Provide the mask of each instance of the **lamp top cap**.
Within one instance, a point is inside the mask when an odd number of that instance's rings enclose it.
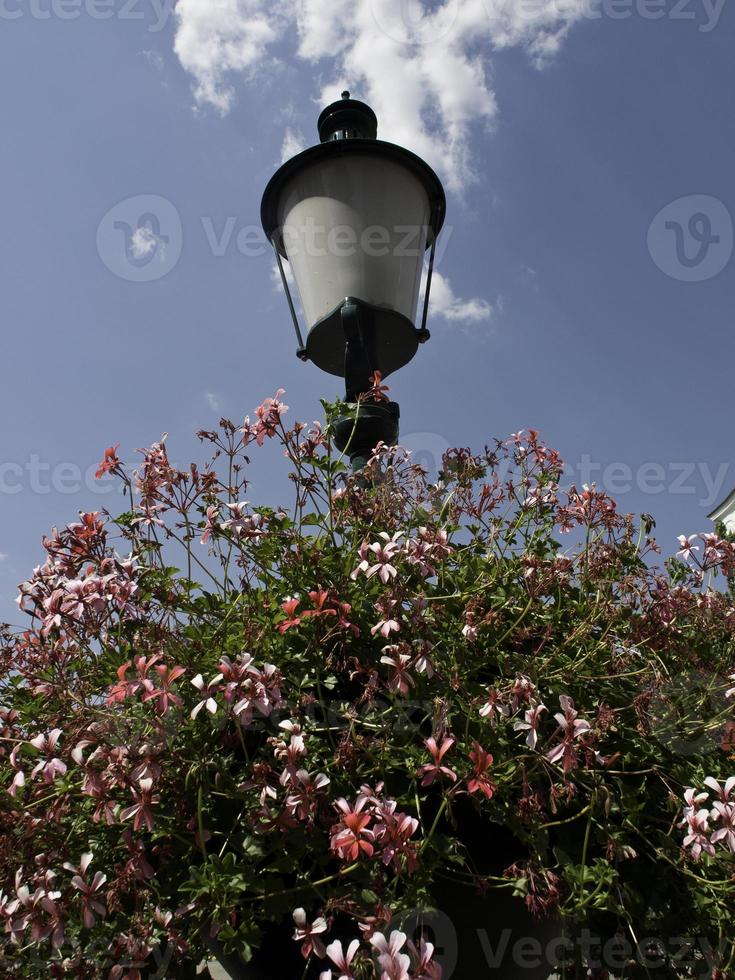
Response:
[[[318,125],[319,136],[322,143],[333,140],[357,138],[364,139],[377,139],[377,118],[373,110],[365,103],[351,98],[349,91],[343,91],[341,99],[327,106],[319,116]]]

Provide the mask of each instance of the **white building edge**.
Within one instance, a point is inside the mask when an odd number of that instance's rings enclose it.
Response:
[[[710,520],[716,524],[723,523],[728,532],[735,533],[735,488],[730,494],[713,512],[708,515]]]

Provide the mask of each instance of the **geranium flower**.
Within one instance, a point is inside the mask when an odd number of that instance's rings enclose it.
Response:
[[[467,790],[470,795],[481,791],[489,800],[493,796],[496,788],[494,783],[485,775],[493,761],[493,756],[484,749],[478,742],[474,742],[472,751],[468,754],[474,766],[474,772],[467,784]]]
[[[345,952],[343,949],[341,941],[337,940],[326,947],[326,953],[338,969],[339,973],[337,980],[354,980],[354,974],[352,970],[351,965],[360,946],[359,940],[353,939]],[[328,970],[320,973],[320,980],[332,980],[332,971]]]
[[[352,580],[356,580],[360,572],[364,572],[369,580],[377,574],[383,584],[387,584],[391,578],[397,577],[397,570],[392,563],[393,557],[399,550],[398,540],[404,533],[400,531],[391,536],[386,532],[380,532],[379,536],[385,543],[375,542],[368,545],[365,540],[360,547],[359,554],[361,561],[351,574]]]
[[[130,788],[136,802],[122,811],[119,819],[124,820],[134,817],[133,827],[137,832],[143,824],[149,831],[153,830],[154,823],[153,818],[152,805],[159,802],[160,797],[153,792],[153,780],[149,778],[139,780],[139,788]]]
[[[677,553],[677,557],[681,557],[685,560],[689,560],[694,552],[699,550],[699,546],[691,543],[696,540],[696,535],[689,536],[679,535],[678,540],[680,549]]]
[[[38,735],[30,740],[30,744],[39,750],[44,757],[39,759],[32,771],[32,778],[40,772],[43,776],[44,782],[50,783],[54,781],[57,776],[63,776],[67,770],[67,765],[60,759],[53,755],[55,749],[62,734],[62,729],[55,729],[45,735]]]
[[[95,479],[100,480],[107,472],[114,472],[120,467],[121,463],[116,452],[119,447],[120,443],[118,443],[113,446],[107,448],[104,452],[103,460],[100,464],[95,474]]]
[[[443,756],[454,746],[456,740],[452,737],[445,737],[442,742],[441,746],[437,746],[435,738],[433,736],[426,740],[425,744],[434,762],[425,764],[419,769],[419,774],[424,774],[421,785],[425,787],[431,785],[438,776],[444,775],[448,777],[453,781],[456,781],[457,777],[456,773],[451,769],[442,765]]]
[[[415,682],[406,669],[412,658],[408,655],[400,652],[400,648],[396,646],[385,646],[383,650],[382,663],[392,668],[392,673],[387,685],[390,691],[403,695],[407,694]]]
[[[195,719],[204,706],[212,714],[216,713],[218,709],[217,702],[214,695],[218,693],[220,689],[220,682],[224,679],[221,673],[216,675],[208,685],[206,685],[201,674],[197,674],[190,683],[198,689],[204,698],[191,711],[191,719]]]
[[[309,925],[304,908],[296,908],[292,914],[296,928],[293,936],[293,940],[302,942],[301,951],[304,958],[308,959],[312,952],[319,958],[324,958],[326,954],[326,949],[320,935],[327,931],[328,926],[326,920],[322,917],[318,917]]]
[[[288,597],[281,605],[282,610],[284,611],[287,617],[286,621],[279,624],[277,628],[282,634],[290,629],[299,626],[302,618],[295,615],[297,609],[301,600],[297,597]]]
[[[330,848],[344,860],[354,862],[361,856],[372,857],[374,850],[373,842],[375,833],[367,827],[372,819],[372,814],[363,812],[368,801],[365,797],[359,796],[353,809],[344,798],[337,799],[334,804],[342,813],[340,823],[333,827],[330,843]]]
[[[704,783],[716,793],[719,800],[724,803],[728,803],[731,795],[735,789],[735,776],[728,778],[723,786],[719,781],[712,777],[705,778]]]
[[[684,839],[683,846],[691,851],[692,857],[695,862],[699,861],[700,857],[703,852],[712,856],[716,853],[711,838],[711,831],[709,826],[710,812],[704,809],[694,810],[690,809],[685,812],[684,819],[679,826],[687,826],[688,832]]]
[[[107,913],[106,905],[98,893],[107,880],[107,876],[97,870],[90,884],[86,882],[86,873],[94,855],[90,852],[82,855],[79,868],[65,861],[62,867],[74,873],[71,882],[72,886],[80,892],[82,897],[83,920],[85,928],[89,929],[93,927],[97,920],[95,916],[106,917]]]
[[[540,717],[541,713],[547,710],[545,705],[541,703],[526,711],[524,716],[525,720],[519,720],[515,721],[513,727],[515,731],[527,731],[526,743],[531,750],[535,750],[538,739],[538,730],[541,719]]]
[[[172,704],[180,707],[182,703],[181,698],[173,692],[172,687],[173,683],[186,672],[186,668],[179,666],[169,669],[165,664],[156,664],[155,669],[159,678],[159,686],[156,686],[150,678],[143,680],[143,686],[146,691],[142,698],[143,703],[152,700],[156,701],[156,712],[162,716],[167,714]]]
[[[573,700],[568,695],[561,695],[559,701],[564,713],[558,713],[554,716],[557,721],[563,736],[562,741],[545,755],[550,763],[562,762],[564,773],[570,772],[576,764],[578,756],[578,749],[574,742],[592,729],[587,721],[578,718],[578,713],[575,709]]]
[[[410,964],[410,957],[406,954],[400,952],[406,942],[407,937],[403,932],[393,931],[387,939],[383,933],[377,932],[370,938],[369,942],[378,953],[378,961],[381,968],[381,980],[410,980],[409,970]]]

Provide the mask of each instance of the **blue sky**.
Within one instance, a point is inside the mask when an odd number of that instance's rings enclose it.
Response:
[[[168,432],[171,457],[182,466],[200,451],[193,432],[225,415],[238,420],[281,386],[294,418],[319,418],[319,397],[339,394],[339,381],[297,361],[285,299],[273,285],[272,257],[254,245],[262,190],[286,151],[315,142],[318,107],[347,86],[377,109],[381,134],[426,155],[451,189],[430,343],[391,381],[407,443],[429,465],[447,445],[475,445],[535,426],[570,464],[569,481],[596,480],[616,495],[623,509],[653,513],[664,552],[674,551],[676,533],[709,530],[706,514],[735,484],[732,425],[735,283],[731,220],[735,214],[734,9],[712,0],[449,0],[424,6],[374,0],[325,4],[222,0],[122,0],[0,0],[0,71],[5,151],[0,158],[3,367],[0,394],[0,618],[18,622],[14,588],[42,558],[40,534],[74,519],[79,509],[115,508],[116,499],[88,479],[105,446],[120,441],[123,459]],[[254,498],[286,504],[291,496],[275,449],[256,456]],[[135,223],[150,208],[160,210],[166,247],[127,237],[113,222]]]

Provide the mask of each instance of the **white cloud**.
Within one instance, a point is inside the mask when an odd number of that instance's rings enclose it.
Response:
[[[227,80],[232,73],[244,73],[248,76],[266,58],[269,45],[278,39],[284,29],[278,14],[278,2],[266,0],[179,0],[176,9],[177,27],[174,44],[174,49],[183,67],[193,75],[195,81],[194,96],[198,105],[209,104],[224,114],[232,107],[235,92]]]
[[[301,129],[288,127],[286,130],[281,149],[281,161],[282,163],[304,150],[309,145]]]
[[[215,393],[205,391],[204,396],[210,410],[214,412],[221,412],[221,398]]]
[[[144,259],[151,255],[156,249],[160,245],[162,253],[165,249],[165,242],[157,237],[155,233],[147,226],[141,226],[136,229],[131,238],[130,243],[130,248],[133,258],[138,259]]]
[[[429,309],[430,317],[439,317],[451,323],[458,324],[474,324],[489,321],[493,313],[493,308],[487,300],[477,297],[466,300],[456,296],[447,278],[435,270],[433,273]],[[422,303],[425,292],[427,270],[424,270],[421,289]]]
[[[284,289],[278,262],[274,259],[271,269],[270,276],[274,290],[283,293]],[[292,296],[296,303],[298,299],[298,295],[295,282],[290,264],[287,262],[283,262],[283,268]]]
[[[6,561],[8,557],[9,556],[5,553],[0,552],[0,562]]]
[[[236,0],[180,0],[176,7],[177,27],[174,48],[183,66],[194,77],[194,97],[199,106],[211,105],[224,114],[234,101],[233,78],[240,73],[248,81],[273,62],[273,44],[288,44],[295,30],[297,56],[331,80],[320,92],[322,103],[335,98],[343,86],[369,101],[378,114],[381,137],[410,147],[439,170],[451,191],[460,191],[475,178],[471,154],[473,128],[491,126],[499,110],[488,72],[492,50],[522,45],[539,67],[557,53],[571,26],[587,14],[596,0],[445,0],[429,9],[418,0]]]
[[[422,0],[250,0],[179,0],[176,9],[177,26],[174,47],[183,67],[193,76],[195,104],[227,113],[235,99],[234,81],[238,76],[247,83],[255,80],[256,71],[275,70],[274,45],[279,42],[279,55],[299,59],[328,81],[317,94],[322,105],[335,99],[344,87],[371,104],[378,116],[380,137],[409,147],[438,170],[450,191],[460,193],[476,179],[472,153],[474,132],[493,126],[499,110],[489,71],[493,51],[514,46],[523,47],[538,68],[557,54],[572,25],[588,14],[598,0],[443,0],[429,9]],[[489,322],[494,308],[483,298],[463,299],[456,296],[447,278],[435,271],[431,307],[432,314],[459,325]],[[306,140],[298,129],[287,127],[282,147],[282,160],[302,149]],[[280,275],[275,264],[270,274],[275,288],[282,290]],[[296,50],[282,51],[296,37]]]

